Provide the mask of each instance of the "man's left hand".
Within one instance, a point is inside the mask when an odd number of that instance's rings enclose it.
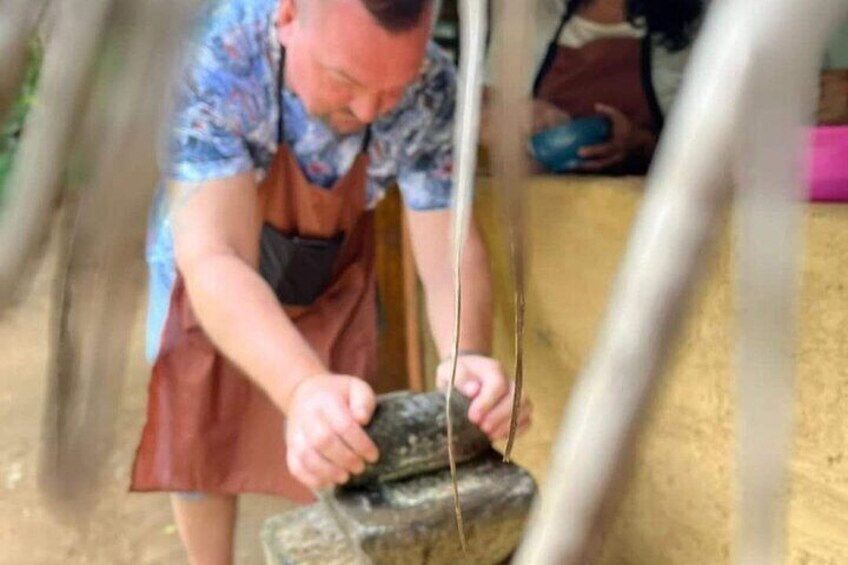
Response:
[[[462,354],[458,357],[455,385],[456,389],[471,400],[468,415],[469,420],[475,424],[493,441],[508,437],[511,412],[515,391],[515,382],[506,375],[498,361],[482,355]],[[532,403],[523,395],[518,418],[518,431],[523,432],[531,424]],[[437,368],[437,385],[440,390],[446,390],[450,381],[451,367],[451,359],[446,359]]]

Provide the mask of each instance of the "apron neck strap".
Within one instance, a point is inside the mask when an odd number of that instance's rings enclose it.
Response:
[[[548,46],[545,56],[533,83],[533,91],[534,97],[538,95],[538,91],[542,81],[552,65],[556,55],[558,43],[558,39],[562,31],[566,24],[572,17],[574,10],[567,5],[554,34]]]

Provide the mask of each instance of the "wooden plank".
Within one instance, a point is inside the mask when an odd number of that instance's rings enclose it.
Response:
[[[425,388],[423,369],[423,355],[422,351],[418,283],[408,226],[405,214],[402,218],[402,257],[405,325],[406,333],[406,360],[409,390],[423,392]]]
[[[382,393],[409,388],[407,373],[407,325],[405,319],[405,310],[402,215],[403,207],[398,190],[390,190],[386,198],[380,203],[375,212],[376,252],[378,296],[378,372],[379,376],[377,392]]]

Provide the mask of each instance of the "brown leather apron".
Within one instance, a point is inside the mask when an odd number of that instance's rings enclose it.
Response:
[[[137,453],[131,487],[135,491],[174,491],[231,494],[253,492],[283,495],[300,503],[312,500],[311,492],[291,476],[287,468],[282,413],[209,340],[193,313],[182,279],[178,274],[149,389],[148,418]],[[282,308],[332,372],[359,376],[373,383],[375,377],[377,332],[375,283],[373,213],[366,210],[367,146],[368,135],[350,171],[329,190],[309,183],[293,155],[283,142],[281,121],[279,149],[266,177],[259,186],[259,211],[265,223],[262,239],[262,274],[278,278],[272,285],[283,300]],[[298,286],[298,270],[307,282],[327,278],[316,298],[286,300],[286,287]],[[328,256],[322,250],[329,245],[338,247],[326,276],[308,272],[311,258]],[[266,252],[278,255],[266,266]]]
[[[652,86],[650,64],[650,38],[611,38],[595,40],[579,48],[566,47],[558,43],[559,35],[572,14],[566,14],[560,22],[534,84],[534,97],[550,102],[575,118],[599,115],[594,104],[601,103],[618,109],[637,125],[659,134],[662,125],[662,115]],[[646,163],[628,162],[616,168],[615,173],[645,173]]]

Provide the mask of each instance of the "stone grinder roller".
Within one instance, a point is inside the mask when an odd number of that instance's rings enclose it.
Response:
[[[537,485],[528,472],[516,465],[503,462],[501,455],[492,448],[486,436],[467,419],[468,400],[459,394],[452,395],[451,408],[459,491],[466,522],[467,551],[463,553],[457,535],[447,454],[445,397],[441,392],[419,393],[402,392],[379,396],[374,418],[365,430],[380,449],[380,460],[320,502],[283,513],[268,519],[261,534],[267,565],[348,565],[368,560],[375,564],[432,565],[464,564],[495,565],[506,561],[518,545]]]

